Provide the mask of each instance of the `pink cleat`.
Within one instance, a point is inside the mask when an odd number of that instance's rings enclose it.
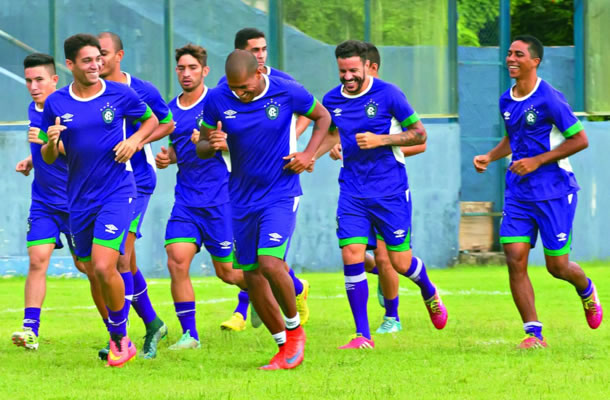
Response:
[[[338,349],[374,349],[374,342],[372,339],[368,339],[360,334],[355,334],[349,342],[345,345],[339,347]]]
[[[600,300],[599,299],[596,288],[594,284],[592,284],[592,292],[590,296],[586,298],[582,299],[583,306],[588,324],[591,329],[597,329],[600,325],[602,321],[603,317],[603,312]]]
[[[444,328],[447,322],[448,316],[447,310],[443,303],[437,289],[434,296],[427,300],[423,300],[430,316],[430,318],[435,328],[440,330]]]
[[[110,341],[110,348],[108,356],[107,366],[114,367],[122,367],[126,363],[131,360],[136,356],[137,351],[135,346],[130,340],[127,336],[123,336],[120,341],[118,346],[112,338]]]
[[[518,348],[521,349],[531,349],[546,348],[547,344],[543,337],[542,341],[534,335],[533,334],[525,337],[519,345]]]

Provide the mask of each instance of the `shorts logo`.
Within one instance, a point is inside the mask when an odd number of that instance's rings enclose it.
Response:
[[[280,110],[279,106],[281,105],[277,103],[272,99],[271,98],[270,102],[265,105],[265,111],[268,119],[270,120],[274,120],[278,118]]]
[[[270,239],[271,241],[280,242],[282,238],[282,236],[280,234],[276,233],[272,233],[268,235],[270,236]]]
[[[377,115],[378,109],[378,103],[375,102],[371,99],[365,106],[365,110],[367,117],[372,119],[373,118]]]
[[[566,241],[567,239],[567,234],[562,232],[562,233],[556,235],[557,239],[561,242],[562,241]]]
[[[118,229],[118,228],[112,224],[109,224],[105,225],[105,232],[115,235]]]
[[[230,249],[232,243],[228,241],[223,241],[218,244],[221,246],[221,249]]]
[[[400,238],[405,237],[405,231],[401,229],[398,230],[393,232],[396,238]]]
[[[538,112],[532,105],[525,111],[525,119],[527,124],[531,126],[535,124],[537,120],[537,116]]]
[[[112,123],[114,119],[115,115],[116,108],[107,103],[106,106],[101,109],[100,110],[102,114],[102,118],[105,123],[108,124]]]

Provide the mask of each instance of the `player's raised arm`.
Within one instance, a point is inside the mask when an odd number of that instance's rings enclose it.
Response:
[[[205,159],[212,158],[217,151],[226,151],[228,148],[226,142],[226,133],[222,131],[222,122],[218,121],[215,129],[211,129],[207,124],[203,123],[200,127],[200,137],[196,149],[198,157]]]
[[[477,172],[481,173],[485,171],[489,163],[505,157],[511,154],[511,150],[508,136],[504,136],[498,144],[491,150],[486,154],[482,155],[478,155],[474,157],[473,162],[475,168]]]
[[[61,125],[61,121],[59,115],[55,120],[55,124],[49,126],[47,133],[46,132],[48,140],[46,144],[42,146],[41,151],[42,156],[44,161],[48,164],[53,164],[59,155],[59,138],[62,131],[66,129],[67,126]]]

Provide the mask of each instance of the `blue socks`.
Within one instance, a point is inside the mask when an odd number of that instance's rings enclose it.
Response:
[[[294,286],[295,290],[295,294],[298,296],[299,295],[303,292],[303,285],[299,279],[296,276],[292,268],[289,268],[289,274],[293,281]]]
[[[534,322],[530,322],[524,323],[524,330],[526,334],[531,335],[535,335],[539,340],[543,340],[543,337],[541,333],[543,325],[541,322],[537,321],[532,321]]]
[[[378,275],[379,274],[378,269],[376,266],[370,271],[368,272],[375,275]]]
[[[429,279],[427,275],[426,269],[424,264],[422,260],[417,257],[412,257],[412,261],[410,267],[404,275],[415,283],[420,288],[423,299],[427,300],[434,296],[436,289]]]
[[[111,335],[114,334],[123,336],[127,336],[127,326],[126,328],[127,320],[125,316],[124,307],[117,311],[112,311],[107,305],[108,315],[108,329]]]
[[[132,305],[135,311],[145,324],[150,324],[157,316],[149,298],[147,290],[147,284],[139,268],[136,273],[132,275],[133,277],[133,296]]]
[[[24,309],[23,328],[31,328],[34,333],[37,337],[39,332],[40,318],[41,308],[29,307]]]
[[[399,321],[398,310],[399,301],[399,297],[398,296],[395,298],[390,300],[385,298],[384,297],[385,315],[387,317],[392,317]]]
[[[240,291],[238,295],[238,304],[235,310],[234,309],[234,313],[240,313],[243,317],[245,321],[247,318],[247,313],[249,305],[249,296],[247,291],[241,290]]]
[[[194,301],[190,302],[175,302],[174,304],[177,316],[179,320],[182,327],[183,335],[188,330],[192,338],[199,340],[198,331],[197,333],[195,317],[196,310]]]
[[[345,287],[351,310],[355,321],[356,329],[356,333],[361,334],[368,339],[371,339],[367,310],[368,294],[368,285],[363,262],[349,265],[344,265]]]
[[[132,273],[129,271],[120,274],[123,280],[125,289],[125,300],[123,309],[124,315],[124,319],[128,321],[128,317],[133,297],[134,289],[134,282]]]
[[[588,284],[587,288],[583,291],[578,291],[577,289],[577,292],[581,298],[585,299],[591,295],[593,291],[593,287],[592,282],[591,280],[587,278],[588,282]]]

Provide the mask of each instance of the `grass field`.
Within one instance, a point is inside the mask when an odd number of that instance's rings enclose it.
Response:
[[[181,331],[173,309],[168,280],[150,280],[149,290],[158,312],[170,327],[169,340],[161,343],[158,359],[147,361],[138,359],[121,369],[106,368],[96,358],[98,348],[107,340],[101,321],[90,303],[87,280],[50,278],[42,317],[40,349],[35,353],[11,345],[10,334],[21,325],[24,278],[0,279],[0,399],[283,399],[542,399],[602,399],[610,397],[610,321],[593,332],[587,326],[579,299],[570,285],[552,278],[543,268],[530,268],[538,309],[549,348],[535,351],[519,351],[514,348],[523,336],[521,323],[509,291],[505,267],[459,267],[451,269],[430,271],[430,275],[439,287],[449,311],[449,323],[443,331],[435,330],[429,320],[416,286],[405,279],[401,282],[400,314],[404,330],[393,336],[375,336],[375,350],[340,351],[335,348],[345,343],[354,329],[341,274],[302,274],[312,285],[310,296],[311,319],[306,328],[308,338],[305,363],[296,370],[268,372],[255,370],[274,354],[275,346],[267,330],[250,328],[240,333],[221,332],[219,325],[233,311],[237,290],[213,278],[193,279],[198,303],[197,318],[203,347],[199,350],[171,352],[166,347],[179,338]],[[598,263],[582,265],[598,286],[602,301],[610,299],[610,279],[607,266]],[[369,315],[372,330],[376,329],[384,314],[375,297],[376,277],[369,279],[370,288]],[[131,314],[130,336],[141,346],[144,329],[135,312]]]

